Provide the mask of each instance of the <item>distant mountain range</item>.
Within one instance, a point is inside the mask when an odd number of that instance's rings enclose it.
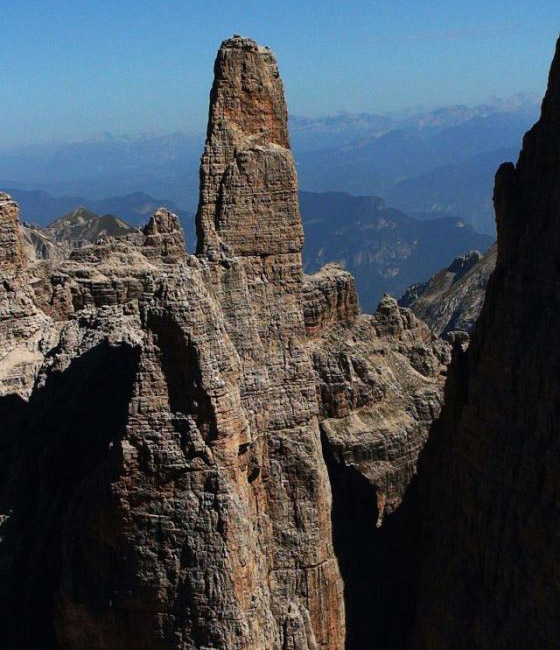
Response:
[[[537,115],[525,110],[513,113],[497,113],[474,117],[462,123],[448,127],[437,126],[396,128],[381,134],[329,149],[296,153],[301,189],[316,191],[348,191],[354,194],[373,194],[387,197],[390,203],[412,212],[434,211],[448,213],[462,218],[489,234],[494,234],[494,223],[491,207],[493,179],[497,166],[503,161],[516,159],[521,136],[532,124]]]
[[[159,199],[142,192],[136,192],[123,196],[117,196],[99,199],[86,198],[82,196],[69,196],[55,197],[47,192],[40,190],[28,190],[17,188],[3,187],[3,191],[7,192],[19,203],[22,213],[22,218],[26,221],[35,223],[41,226],[45,226],[61,216],[81,206],[86,206],[90,210],[98,214],[113,214],[136,226],[148,221],[155,209],[162,206],[167,208],[185,220],[192,219],[192,213],[181,209],[171,201],[164,199]]]
[[[318,193],[300,192],[300,202],[305,234],[304,265],[306,272],[312,273],[328,262],[339,262],[354,274],[362,307],[366,312],[372,312],[385,291],[398,297],[412,284],[426,279],[439,270],[455,257],[472,249],[486,250],[494,240],[489,236],[479,233],[459,219],[448,217],[419,220],[386,205],[383,199],[373,196],[354,196],[340,192]],[[92,200],[81,197],[53,197],[42,191],[31,191],[5,188],[20,204],[22,220],[44,226],[50,225],[48,234],[55,239],[59,238],[50,232],[54,228],[59,232],[70,232],[72,238],[92,240],[93,234],[99,229],[107,234],[107,225],[102,221],[90,222],[91,215],[106,215],[116,222],[111,221],[110,228],[119,228],[118,223],[122,220],[136,226],[146,222],[156,208],[162,205],[179,215],[185,234],[188,250],[193,252],[196,244],[194,214],[180,209],[170,201],[159,200],[142,193],[134,193],[126,196]]]
[[[23,189],[43,189],[52,194],[83,195],[96,199],[109,196],[130,194],[140,191],[156,196],[166,196],[183,207],[196,207],[198,192],[198,170],[204,139],[203,135],[178,132],[164,135],[144,134],[117,136],[108,133],[79,142],[57,142],[49,144],[28,146],[20,149],[0,152],[0,185],[4,187],[17,187]]]
[[[460,163],[439,166],[422,175],[401,181],[392,187],[387,193],[388,202],[419,219],[434,218],[434,211],[454,215],[465,215],[465,219],[479,231],[490,234],[495,232],[494,212],[492,199],[495,173],[502,162],[515,160],[519,151],[514,148],[503,148],[479,154]]]
[[[80,206],[53,221],[45,227],[23,221],[21,225],[21,233],[25,250],[29,259],[39,259],[55,261],[65,259],[72,248],[82,246],[84,242],[95,242],[100,238],[106,236],[118,237],[134,232],[135,228],[120,218],[110,214],[99,215],[82,206]]]
[[[52,222],[46,229],[46,233],[56,242],[74,242],[85,241],[94,242],[103,236],[110,236],[117,237],[135,231],[133,227],[122,219],[111,214],[99,215],[84,207],[80,206]]]
[[[357,194],[385,196],[393,204],[408,212],[433,212],[448,213],[461,218],[490,234],[495,231],[490,207],[492,180],[497,162],[515,158],[522,135],[537,118],[538,98],[532,95],[517,95],[511,98],[473,107],[455,106],[394,116],[343,113],[319,118],[290,117],[290,130],[301,189],[307,191],[342,191]],[[139,192],[154,196],[164,196],[181,209],[194,213],[198,198],[198,169],[204,135],[178,132],[170,134],[144,134],[117,136],[108,133],[79,142],[61,142],[0,151],[0,186],[27,189],[40,188],[56,195],[68,194],[96,199]]]
[[[361,305],[365,312],[373,312],[385,292],[400,297],[410,284],[424,280],[448,264],[449,260],[472,249],[485,250],[491,246],[494,238],[478,232],[459,219],[448,217],[420,221],[396,209],[387,206],[381,198],[373,196],[354,196],[344,193],[311,193],[303,192],[299,194],[305,235],[304,254],[304,270],[311,274],[328,262],[339,262],[354,275]]]

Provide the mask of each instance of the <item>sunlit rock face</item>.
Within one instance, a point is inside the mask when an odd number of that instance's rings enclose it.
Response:
[[[0,271],[9,272],[19,269],[24,265],[25,259],[19,233],[19,208],[15,201],[6,193],[0,191]]]

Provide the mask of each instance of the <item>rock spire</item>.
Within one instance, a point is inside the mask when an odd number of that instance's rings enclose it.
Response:
[[[302,236],[294,165],[288,142],[286,105],[273,53],[251,41],[237,37],[223,43],[217,57],[206,148],[201,167],[201,199],[198,217],[199,256],[186,256],[177,217],[160,208],[143,231],[74,248],[60,264],[35,263],[32,277],[23,275],[0,295],[7,316],[0,329],[0,411],[7,433],[0,444],[0,618],[0,646],[19,649],[135,650],[263,650],[343,650],[345,639],[343,585],[333,547],[330,483],[321,450],[316,379],[305,329],[301,256]]]
[[[0,191],[0,269],[4,271],[14,271],[20,268],[24,265],[24,256],[20,237],[19,224],[19,208],[16,202],[6,193]]]
[[[230,246],[238,255],[266,255],[285,252],[301,252],[303,235],[299,211],[295,166],[290,149],[287,125],[287,111],[282,84],[273,52],[249,39],[236,36],[221,44],[214,67],[215,78],[211,93],[207,138],[200,171],[200,199],[197,217],[198,253],[208,253],[217,248],[220,241]]]

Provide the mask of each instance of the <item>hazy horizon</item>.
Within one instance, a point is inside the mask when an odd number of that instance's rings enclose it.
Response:
[[[397,110],[384,113],[368,111],[354,112],[341,108],[327,114],[305,115],[290,113],[289,118],[293,120],[307,120],[311,121],[341,117],[377,116],[393,118],[396,123],[411,117],[426,114],[440,110],[456,108],[474,108],[487,105],[491,107],[501,103],[506,103],[518,99],[523,99],[535,105],[540,104],[542,98],[542,94],[526,91],[520,91],[507,96],[491,96],[478,103],[463,104],[453,103],[443,105],[423,106],[410,106]],[[158,137],[171,136],[175,134],[179,134],[196,138],[204,136],[206,128],[206,121],[198,126],[187,129],[166,129],[162,127],[156,127],[126,131],[102,130],[78,135],[74,137],[68,137],[63,133],[58,136],[50,138],[29,140],[10,144],[5,142],[0,142],[0,151],[6,152],[33,147],[40,147],[52,145],[92,142],[113,138]]]
[[[203,5],[172,0],[157,4],[127,0],[118,3],[46,0],[39,6],[31,0],[22,0],[16,5],[0,0],[3,28],[0,43],[0,82],[5,91],[0,119],[4,147],[63,139],[83,139],[99,133],[171,132],[175,131],[200,132],[205,126],[213,60],[221,40],[239,32],[273,48],[278,58],[291,114],[313,118],[342,112],[391,114],[412,108],[483,104],[492,96],[505,97],[521,92],[543,94],[546,84],[546,72],[560,26],[560,5],[550,0],[542,0],[537,13],[532,2],[512,0],[505,17],[502,4],[461,1],[451,6],[433,0],[421,6],[411,0],[401,3],[357,1],[346,7],[333,0],[300,3],[290,0],[282,4],[241,0],[231,7],[211,0]]]

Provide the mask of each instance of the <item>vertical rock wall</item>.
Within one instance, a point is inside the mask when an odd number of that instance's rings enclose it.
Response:
[[[197,226],[199,251],[222,262],[208,267],[207,280],[224,312],[226,327],[245,371],[240,378],[241,400],[251,418],[244,450],[255,466],[254,495],[262,510],[263,529],[257,542],[267,560],[271,612],[280,625],[284,648],[344,646],[344,623],[341,581],[332,546],[330,486],[321,453],[313,368],[306,346],[302,304],[303,276],[301,258],[303,239],[297,194],[297,180],[287,132],[287,114],[281,82],[272,52],[247,39],[236,37],[222,44],[216,60],[207,139],[201,166],[201,190]]]
[[[560,548],[559,467],[560,451],[560,348],[555,334],[560,330],[560,51],[559,43],[539,121],[526,135],[518,164],[503,164],[496,177],[495,199],[498,233],[497,267],[489,283],[485,303],[467,354],[457,351],[448,388],[441,429],[434,434],[420,466],[425,534],[422,547],[423,568],[419,596],[417,647],[426,650],[540,650],[557,648],[560,637],[558,555]]]
[[[17,205],[7,193],[0,192],[0,268],[5,272],[13,271],[21,268],[24,264],[24,257],[21,244],[19,230],[19,209]]]

